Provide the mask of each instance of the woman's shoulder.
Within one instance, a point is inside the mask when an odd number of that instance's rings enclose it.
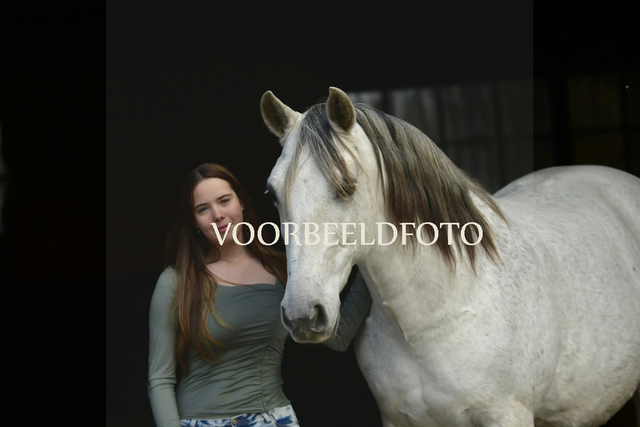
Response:
[[[165,313],[167,309],[170,305],[173,298],[176,293],[178,281],[175,270],[171,268],[165,268],[159,277],[154,288],[151,301],[151,313]]]
[[[166,267],[160,275],[157,282],[156,287],[168,287],[175,288],[178,282],[177,273],[173,267],[169,266],[170,267]]]

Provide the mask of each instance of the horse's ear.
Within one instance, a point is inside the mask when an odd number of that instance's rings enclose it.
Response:
[[[348,132],[354,125],[356,121],[356,116],[354,107],[350,99],[344,91],[334,87],[330,87],[329,90],[330,94],[326,104],[326,110],[332,126],[338,131]]]
[[[264,93],[261,99],[261,111],[264,122],[276,136],[281,137],[287,132],[296,120],[299,114],[280,101],[270,90]]]

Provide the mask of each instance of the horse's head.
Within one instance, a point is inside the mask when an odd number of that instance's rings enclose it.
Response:
[[[363,227],[365,240],[369,243],[373,238],[377,212],[382,210],[382,193],[372,147],[356,120],[356,114],[353,104],[345,93],[335,88],[330,88],[330,96],[325,103],[315,105],[302,115],[281,102],[270,92],[264,93],[261,103],[261,111],[266,124],[280,139],[283,150],[267,181],[267,189],[279,210],[286,247],[289,274],[285,295],[281,304],[283,324],[297,342],[321,342],[333,337],[337,328],[340,304],[339,294],[346,283],[353,265],[360,261],[371,246],[361,245]]]

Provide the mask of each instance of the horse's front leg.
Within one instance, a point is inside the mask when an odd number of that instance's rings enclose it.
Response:
[[[479,424],[485,427],[534,427],[534,416],[531,410],[527,408],[519,402],[515,401],[511,401],[505,409],[499,413],[494,412],[484,417],[481,417]]]
[[[392,422],[387,418],[383,414],[382,419],[382,423],[383,427],[412,427],[416,426],[423,427],[442,427],[442,425],[437,422],[434,418],[430,417],[425,418],[421,420],[417,420],[413,419],[411,420],[407,420],[407,422],[403,424],[399,424],[396,422]]]

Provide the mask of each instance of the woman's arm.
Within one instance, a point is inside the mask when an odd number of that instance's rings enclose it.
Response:
[[[177,335],[177,330],[171,323],[171,302],[176,291],[177,279],[172,269],[166,269],[158,279],[151,301],[149,320],[149,339],[148,393],[155,422],[158,427],[180,427],[180,420],[175,396],[176,374],[176,361],[175,346]]]
[[[323,343],[328,347],[337,351],[345,351],[349,346],[353,338],[359,329],[362,323],[369,313],[372,301],[371,296],[364,280],[359,270],[346,298],[342,304],[340,310],[340,317],[338,329],[336,336],[333,340]]]

